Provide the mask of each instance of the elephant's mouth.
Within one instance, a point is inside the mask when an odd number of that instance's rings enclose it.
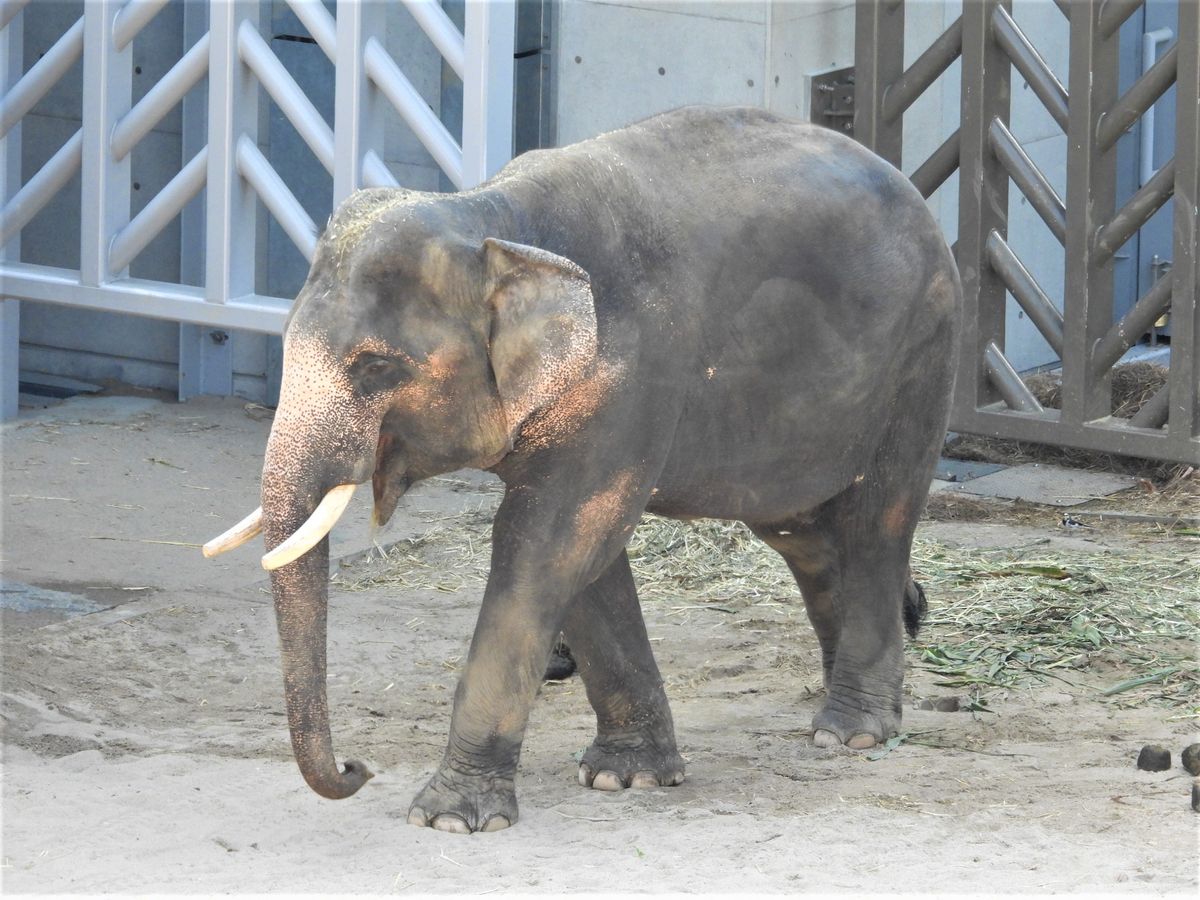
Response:
[[[403,456],[397,449],[395,440],[389,433],[381,433],[376,452],[376,467],[372,477],[372,482],[374,505],[371,524],[373,529],[383,527],[390,520],[400,499],[407,491],[413,480],[406,471],[407,464]]]

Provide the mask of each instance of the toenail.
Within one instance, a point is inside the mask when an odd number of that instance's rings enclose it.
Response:
[[[484,832],[492,832],[501,830],[510,827],[510,821],[504,815],[494,815],[488,819],[481,830]]]
[[[603,771],[596,774],[593,780],[592,785],[593,789],[604,791],[619,791],[624,789],[625,785],[621,778],[615,773],[608,771]]]
[[[463,834],[470,834],[470,829],[465,821],[457,815],[449,814],[442,814],[435,817],[431,824],[434,829],[445,832]]]
[[[873,735],[860,733],[853,736],[847,742],[847,746],[852,749],[868,749],[874,746],[877,742]]]
[[[425,827],[428,823],[427,819],[424,813],[421,809],[415,807],[409,810],[406,823],[420,827]]]
[[[825,748],[834,748],[842,746],[841,740],[834,733],[824,729],[819,729],[814,732],[813,741],[815,746]]]
[[[630,788],[641,789],[647,789],[656,788],[660,786],[657,776],[652,772],[639,772],[633,775],[630,784]]]
[[[578,777],[579,783],[585,787],[591,787],[594,776],[590,768],[584,764],[579,767]]]

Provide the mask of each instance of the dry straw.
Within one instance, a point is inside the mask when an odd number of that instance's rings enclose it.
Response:
[[[1187,537],[1145,542],[1129,552],[1085,552],[1047,548],[1043,541],[1029,547],[992,550],[950,548],[920,535],[913,549],[913,572],[928,594],[931,610],[924,627],[908,650],[911,665],[934,673],[938,684],[966,691],[978,708],[993,694],[1033,681],[1062,680],[1091,695],[1120,705],[1165,704],[1183,716],[1200,716],[1200,666],[1196,657],[1200,628],[1200,543]],[[673,609],[707,608],[722,612],[740,612],[756,606],[800,608],[797,587],[780,558],[739,523],[706,520],[686,523],[647,515],[629,542],[629,556],[643,601],[671,603]],[[490,561],[490,513],[482,510],[459,521],[437,522],[419,538],[400,542],[339,577],[342,590],[365,590],[382,586],[478,591],[486,579]]]

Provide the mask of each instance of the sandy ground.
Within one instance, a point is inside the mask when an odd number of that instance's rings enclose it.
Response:
[[[520,822],[503,833],[463,837],[405,825],[408,803],[441,758],[455,680],[478,611],[478,587],[449,592],[428,587],[333,593],[329,688],[338,753],[366,759],[378,776],[349,801],[326,802],[306,789],[289,755],[270,599],[255,547],[205,562],[196,547],[253,508],[269,420],[232,399],[179,404],[102,398],[68,402],[3,426],[3,571],[6,579],[81,595],[111,609],[68,618],[52,611],[3,613],[3,888],[5,892],[597,893],[602,892],[1108,892],[1194,895],[1197,885],[1197,816],[1189,808],[1190,777],[1177,765],[1167,773],[1140,773],[1133,763],[1142,744],[1160,741],[1176,753],[1195,738],[1195,721],[1156,710],[1122,711],[1061,683],[1014,692],[993,703],[996,715],[908,710],[904,727],[947,749],[907,743],[880,758],[814,748],[807,728],[821,690],[817,647],[799,602],[735,616],[647,601],[644,609],[673,708],[689,779],[679,788],[607,794],[578,787],[574,755],[587,747],[593,722],[578,678],[544,686],[533,713],[519,773]],[[423,485],[410,496],[384,541],[423,533],[433,520],[485,509],[494,490],[481,476]],[[335,556],[367,549],[366,502],[356,500],[350,520],[338,528]],[[941,540],[1012,542],[1004,525],[933,524]],[[915,667],[907,684],[914,700],[948,693]]]

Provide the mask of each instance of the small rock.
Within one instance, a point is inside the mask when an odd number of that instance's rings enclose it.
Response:
[[[960,698],[955,696],[937,698],[934,703],[934,710],[941,712],[958,712],[960,709]]]
[[[1155,772],[1168,770],[1171,765],[1171,758],[1170,751],[1158,745],[1145,745],[1140,752],[1137,761],[1137,767],[1142,770]]]
[[[1181,754],[1181,762],[1184,768],[1193,776],[1200,776],[1200,743],[1193,743],[1184,749]]]

